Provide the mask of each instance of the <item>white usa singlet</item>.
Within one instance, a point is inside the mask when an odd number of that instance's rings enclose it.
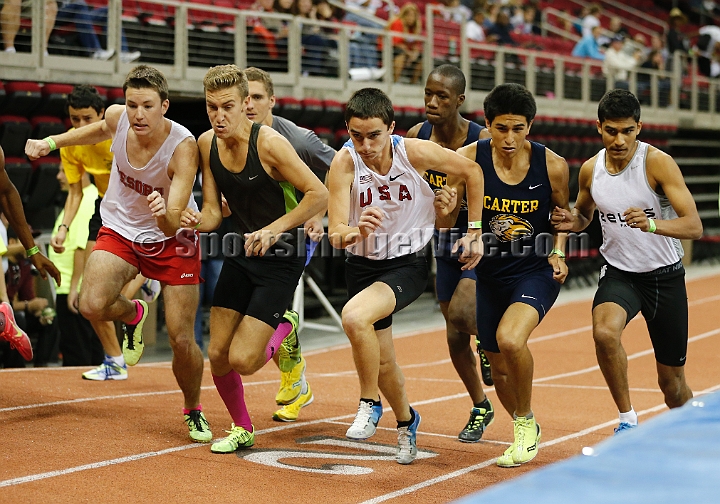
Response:
[[[350,253],[378,260],[389,259],[421,251],[432,238],[435,223],[434,192],[408,160],[403,137],[391,134],[392,164],[388,173],[383,176],[370,169],[363,161],[356,151],[351,140],[343,146],[351,153],[355,168],[355,174],[351,194],[349,226],[356,227],[363,210],[367,206],[375,206],[383,211],[384,217],[379,228],[372,234],[360,242],[347,248]]]
[[[591,195],[598,208],[603,236],[603,243],[599,251],[609,264],[623,271],[641,273],[677,263],[683,255],[682,247],[677,239],[645,232],[630,227],[625,221],[623,214],[630,207],[641,207],[647,216],[655,220],[678,218],[667,197],[659,195],[650,188],[645,170],[649,144],[639,141],[636,151],[632,159],[622,171],[616,174],[609,173],[606,168],[606,149],[600,150],[594,166],[591,190]]]
[[[103,225],[111,229],[130,241],[137,242],[159,242],[169,239],[159,228],[148,206],[147,197],[152,191],[158,191],[166,201],[172,181],[168,175],[168,165],[177,146],[185,139],[194,136],[184,126],[172,121],[170,133],[160,148],[146,165],[140,168],[135,168],[129,163],[127,155],[127,137],[130,126],[126,111],[123,111],[118,123],[116,134],[111,146],[114,157],[108,188],[101,203],[101,214]],[[197,205],[191,193],[187,207],[197,210]]]

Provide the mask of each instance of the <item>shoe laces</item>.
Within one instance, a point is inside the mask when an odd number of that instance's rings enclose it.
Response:
[[[519,417],[514,420],[514,432],[516,441],[518,445],[524,446],[525,435],[527,430],[532,427],[533,419],[531,418]]]
[[[487,410],[483,408],[473,408],[471,411],[471,416],[467,424],[466,429],[471,429],[475,430],[479,428],[483,425],[485,416],[487,414]]]
[[[201,411],[199,410],[190,410],[186,416],[185,420],[189,427],[200,432],[204,432],[207,423]]]
[[[401,453],[411,453],[411,441],[412,435],[410,431],[409,427],[399,427],[398,430],[398,444]]]
[[[360,401],[358,408],[358,411],[352,425],[353,428],[363,429],[368,422],[372,414],[372,406],[368,403],[364,401]]]
[[[235,424],[232,424],[231,430],[224,431],[230,435],[228,437],[239,444],[244,444],[250,439],[251,433],[244,428],[240,426],[236,426]]]

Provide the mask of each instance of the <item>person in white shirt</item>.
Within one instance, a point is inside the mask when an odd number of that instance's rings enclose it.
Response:
[[[476,9],[473,13],[473,17],[466,24],[466,36],[468,40],[472,40],[478,42],[485,42],[485,32],[483,27],[485,20],[485,13],[480,9]]]
[[[550,219],[556,230],[580,232],[589,225],[597,207],[602,229],[603,242],[599,251],[607,264],[602,266],[592,311],[593,333],[598,363],[619,411],[619,426],[615,429],[616,433],[637,427],[638,417],[631,404],[628,377],[628,359],[621,342],[622,331],[640,311],[645,319],[654,350],[659,385],[669,409],[680,407],[694,396],[685,379],[684,366],[686,361],[688,337],[688,308],[680,239],[699,239],[704,230],[695,204],[676,162],[668,154],[636,139],[642,128],[639,101],[630,91],[615,89],[607,93],[599,102],[597,128],[605,148],[581,166],[579,177],[579,193],[573,211],[555,208]]]
[[[626,87],[629,76],[629,71],[638,67],[638,61],[642,53],[636,51],[634,56],[629,55],[624,49],[624,37],[618,34],[612,38],[610,46],[605,52],[603,67],[604,74],[608,77],[613,77],[616,87]]]

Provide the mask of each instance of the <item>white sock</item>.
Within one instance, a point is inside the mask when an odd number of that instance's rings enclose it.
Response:
[[[619,412],[619,419],[620,423],[627,423],[631,425],[638,425],[638,418],[636,413],[632,407],[630,411],[625,413]]]
[[[125,362],[124,357],[122,354],[118,356],[110,356],[111,359],[117,364],[122,367],[125,366]]]
[[[301,395],[307,393],[308,387],[307,382],[303,373],[301,380]]]
[[[11,53],[16,53],[16,50],[14,46],[10,47],[6,47],[4,50],[4,52]]]

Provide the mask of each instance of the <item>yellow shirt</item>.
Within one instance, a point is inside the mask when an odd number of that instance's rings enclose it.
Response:
[[[66,176],[69,184],[79,183],[84,172],[91,174],[94,178],[94,182],[101,198],[107,190],[111,171],[113,159],[113,155],[110,149],[113,140],[109,139],[97,144],[65,147],[60,149],[60,155]]]

